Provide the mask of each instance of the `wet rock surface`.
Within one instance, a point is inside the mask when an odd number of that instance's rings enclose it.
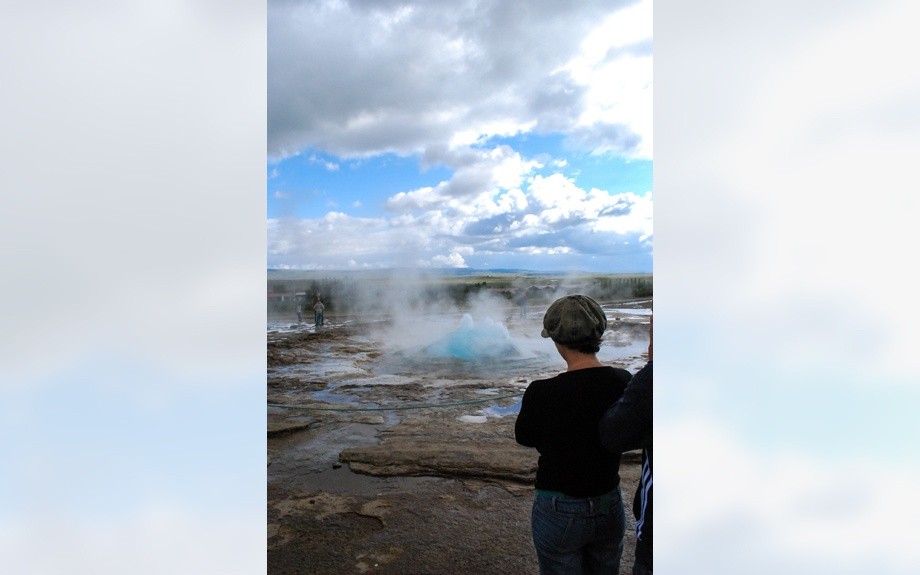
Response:
[[[515,443],[513,429],[520,397],[530,380],[557,374],[565,365],[550,353],[536,353],[521,361],[466,362],[414,357],[380,339],[374,324],[342,321],[314,331],[313,327],[268,333],[268,571],[271,575],[369,573],[412,574],[500,573],[529,575],[538,571],[530,533],[530,511],[538,453]],[[612,324],[604,346],[619,359],[606,362],[635,371],[645,362],[639,350],[647,330],[639,316]],[[640,467],[637,453],[627,453],[621,462],[621,480],[628,519]],[[512,335],[539,332],[539,316],[503,319]],[[630,573],[635,536],[629,523],[620,573]]]

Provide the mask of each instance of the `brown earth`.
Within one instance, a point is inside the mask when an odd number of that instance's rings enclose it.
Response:
[[[315,330],[311,327],[268,333],[268,571],[269,575],[377,573],[384,574],[531,574],[539,572],[530,534],[530,512],[537,453],[514,442],[514,414],[483,416],[482,408],[511,408],[531,380],[559,372],[565,367],[558,358],[520,365],[516,369],[466,369],[447,364],[433,370],[387,369],[387,359],[394,355],[374,338],[371,324],[342,323]],[[631,502],[640,471],[637,452],[622,457],[620,476],[629,521],[620,573],[630,573],[634,547]],[[510,321],[509,329],[535,329],[532,320]],[[626,335],[641,333],[641,325],[622,323]],[[618,364],[633,370],[637,358]],[[624,334],[608,333],[610,339]]]

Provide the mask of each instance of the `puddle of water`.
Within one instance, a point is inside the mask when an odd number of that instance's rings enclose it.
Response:
[[[320,390],[311,394],[314,399],[327,403],[353,405],[357,405],[358,401],[358,396],[351,394],[343,394],[335,393],[333,389]]]
[[[503,406],[493,405],[481,410],[481,414],[492,417],[501,417],[509,415],[515,415],[519,413],[521,405],[519,400],[512,405],[508,406]]]

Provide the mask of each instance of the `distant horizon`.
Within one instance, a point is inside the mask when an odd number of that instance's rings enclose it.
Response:
[[[304,269],[282,268],[267,268],[267,273],[292,275],[297,274],[371,274],[410,270],[421,275],[450,275],[454,276],[473,275],[482,273],[535,275],[570,276],[582,275],[651,276],[653,272],[636,271],[632,272],[609,272],[582,270],[537,270],[517,268],[416,268],[408,266],[394,266],[369,269]]]

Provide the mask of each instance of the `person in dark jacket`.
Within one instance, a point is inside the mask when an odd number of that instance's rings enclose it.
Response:
[[[515,437],[519,444],[538,449],[539,455],[531,520],[533,540],[541,574],[618,573],[625,529],[625,514],[619,484],[619,453],[611,453],[602,447],[597,430],[601,416],[621,395],[632,374],[624,369],[602,365],[596,356],[607,324],[604,312],[594,300],[584,295],[570,295],[555,301],[544,315],[542,336],[551,338],[568,368],[554,378],[532,381],[523,395],[520,412],[515,423]]]
[[[640,480],[633,502],[633,511],[636,521],[636,547],[632,575],[652,575],[652,370],[652,323],[650,318],[650,338],[647,364],[632,378],[622,396],[603,416],[598,427],[602,445],[612,453],[618,454],[635,449],[642,449],[642,467]]]

